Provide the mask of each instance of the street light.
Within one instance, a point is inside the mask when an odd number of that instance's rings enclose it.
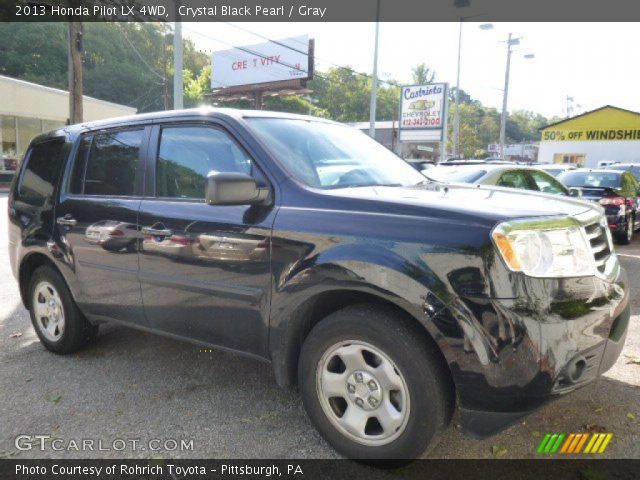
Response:
[[[503,94],[503,98],[500,127],[500,138],[499,142],[500,146],[500,157],[504,159],[506,132],[507,107],[509,83],[510,67],[512,50],[512,46],[519,45],[522,37],[514,38],[512,33],[509,33],[507,40],[505,42],[507,45],[507,57],[505,73],[505,80]],[[485,30],[489,30],[493,29],[493,24],[489,23],[480,25],[480,29]],[[526,59],[536,58],[534,54],[530,53],[522,56]]]
[[[456,87],[454,94],[454,104],[455,102],[454,119],[453,138],[452,147],[452,154],[453,158],[458,157],[459,153],[459,98],[460,82],[461,60],[462,36],[463,22],[466,18],[461,16],[459,19],[459,34],[458,43],[457,64]],[[454,7],[459,8],[465,8],[470,6],[469,0],[454,0]],[[474,16],[470,17],[465,17],[468,19]]]
[[[373,62],[372,83],[370,103],[370,115],[369,136],[375,139],[376,108],[377,104],[377,87],[378,81],[377,76],[378,54],[379,27],[380,9],[380,0],[377,0],[376,9],[375,39],[374,44],[374,57]]]

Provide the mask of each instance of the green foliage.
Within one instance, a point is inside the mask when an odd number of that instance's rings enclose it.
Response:
[[[355,72],[349,67],[335,67],[330,69],[325,73],[317,75],[308,85],[313,91],[312,97],[317,101],[316,107],[325,112],[328,117],[338,121],[347,122],[365,121],[369,119],[370,99],[372,84],[372,80],[369,76]],[[398,88],[379,81],[376,114],[377,120],[389,120],[397,117],[398,113],[400,92]]]
[[[435,78],[435,71],[431,69],[424,63],[421,63],[412,69],[412,80],[414,84],[421,84],[432,83]]]
[[[494,108],[485,107],[478,101],[473,99],[461,90],[460,95],[460,154],[467,158],[483,158],[489,155],[486,149],[489,144],[498,142],[500,134],[500,113]],[[505,131],[506,135],[506,143],[532,142],[540,139],[539,128],[549,123],[548,119],[539,114],[528,111],[517,110],[508,115]],[[451,101],[450,105],[448,137],[449,149],[451,149],[453,142],[453,121],[455,110],[455,104]]]
[[[135,107],[141,112],[164,109],[163,82],[165,75],[170,98],[173,91],[173,37],[168,25],[151,23],[84,23],[84,93],[90,96]],[[35,23],[4,23],[0,28],[0,74],[62,89],[68,86],[67,23]],[[308,83],[313,100],[302,96],[268,97],[264,99],[265,108],[275,110],[325,117],[344,122],[368,121],[372,81],[369,75],[358,73],[347,67],[334,67],[325,72],[317,72],[316,77]],[[459,93],[460,111],[460,139],[461,153],[466,157],[486,156],[487,144],[499,141],[500,114],[496,109],[485,107],[462,89]],[[225,101],[209,98],[211,73],[209,56],[198,51],[189,39],[184,42],[184,101],[186,108],[214,102],[221,105],[242,108],[253,108],[251,100]],[[534,141],[540,138],[538,128],[552,121],[531,111],[514,111],[507,118],[506,133],[508,142]],[[397,120],[400,93],[393,80],[378,82],[377,120]],[[422,62],[411,70],[414,83],[428,83],[435,81],[435,71]],[[450,100],[449,143],[452,138],[455,89],[451,89]]]
[[[140,111],[162,110],[164,105],[162,84],[165,71],[163,56],[163,46],[166,50],[166,71],[168,91],[172,93],[173,59],[173,38],[166,25],[150,23],[84,23],[84,93],[89,96],[136,107]],[[4,23],[0,29],[0,74],[62,89],[68,89],[67,23],[35,23]],[[184,40],[184,74],[195,81],[185,82],[185,91],[188,101],[204,92],[198,89],[206,80],[205,67],[210,63],[207,55],[197,51],[190,40]]]

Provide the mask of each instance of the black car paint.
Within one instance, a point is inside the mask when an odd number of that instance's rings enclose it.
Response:
[[[576,200],[555,200],[535,194],[487,188],[427,186],[408,188],[373,187],[324,191],[304,187],[291,178],[252,133],[241,112],[187,111],[138,116],[125,120],[69,127],[38,137],[34,142],[64,136],[66,156],[72,158],[81,133],[142,124],[150,129],[139,161],[147,179],[154,169],[158,124],[182,122],[214,124],[229,131],[263,170],[273,194],[265,205],[219,207],[196,202],[156,200],[150,182],[144,180],[134,198],[84,197],[69,195],[63,186],[72,167],[69,160],[55,186],[52,201],[38,208],[21,203],[14,180],[9,202],[11,263],[27,307],[25,272],[44,257],[55,264],[65,278],[80,307],[91,321],[116,320],[139,328],[236,351],[271,362],[279,385],[293,385],[302,340],[316,321],[340,306],[369,300],[395,305],[410,321],[420,324],[440,349],[453,377],[466,433],[477,436],[490,435],[554,397],[584,385],[611,366],[621,351],[629,318],[627,276],[618,265],[608,278],[538,279],[509,271],[496,253],[489,234],[499,221],[556,214],[561,205],[569,215],[588,208]],[[102,219],[136,223],[140,232],[136,248],[112,251],[83,240],[85,228]],[[243,252],[226,257],[215,249],[162,250],[163,238],[146,238],[141,228],[160,224],[184,238],[199,238],[199,246],[226,243]],[[589,370],[579,382],[561,384],[569,364],[588,355]],[[79,222],[75,227],[55,224],[55,219],[69,213]],[[157,243],[152,250],[144,241]]]

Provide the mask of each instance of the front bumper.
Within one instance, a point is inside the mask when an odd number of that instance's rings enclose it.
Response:
[[[591,382],[615,363],[624,345],[630,317],[629,297],[626,273],[619,267],[614,276],[606,280],[595,276],[570,279],[536,279],[520,276],[522,297],[503,299],[475,297],[462,297],[439,316],[438,322],[460,325],[462,331],[460,336],[449,336],[450,364],[459,397],[463,430],[470,436],[482,438],[498,432],[556,397],[566,394]]]

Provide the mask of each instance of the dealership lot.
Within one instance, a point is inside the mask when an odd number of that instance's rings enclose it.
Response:
[[[31,327],[27,312],[20,304],[17,285],[10,271],[7,252],[6,194],[0,194],[0,361],[0,456],[70,458],[100,457],[263,458],[332,458],[337,456],[312,427],[295,392],[278,389],[268,364],[217,351],[205,351],[196,346],[113,325],[103,326],[98,343],[68,358],[51,354],[40,345]],[[611,431],[615,438],[602,456],[612,458],[640,458],[640,300],[637,289],[640,284],[640,237],[630,245],[617,248],[622,263],[627,269],[632,287],[632,319],[626,346],[617,364],[597,382],[549,405],[497,436],[481,441],[465,438],[458,427],[449,429],[429,456],[435,458],[536,457],[535,450],[545,432]],[[19,435],[47,435],[44,452],[35,441],[31,451],[16,451],[15,438]],[[93,450],[76,451],[74,444],[91,439]]]

